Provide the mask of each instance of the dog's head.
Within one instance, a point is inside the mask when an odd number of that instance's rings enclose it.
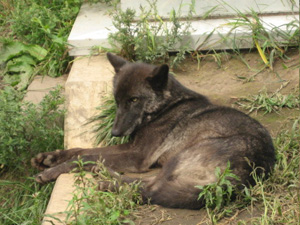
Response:
[[[117,112],[112,131],[113,136],[123,136],[131,134],[144,124],[149,122],[155,114],[159,112],[166,104],[167,101],[170,96],[170,92],[168,91],[169,69],[168,65],[155,66],[143,63],[131,63],[118,56],[108,53],[107,55],[108,59],[114,68],[116,74],[115,75],[113,83],[113,91],[117,106]]]

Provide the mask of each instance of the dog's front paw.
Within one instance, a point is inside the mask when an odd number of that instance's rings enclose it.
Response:
[[[57,170],[57,168],[50,168],[48,169],[47,169],[40,173],[35,176],[35,180],[37,183],[44,184],[48,183],[52,181],[55,181],[60,174],[61,174],[60,171]]]
[[[39,153],[37,156],[31,159],[31,165],[36,168],[40,170],[43,170],[48,168],[53,167],[59,164],[60,159],[62,150],[57,150],[53,152],[51,152]]]

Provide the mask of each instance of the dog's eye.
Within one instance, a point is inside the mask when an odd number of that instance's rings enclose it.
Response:
[[[138,100],[138,98],[137,97],[133,97],[129,99],[129,102],[134,103],[132,102],[137,102]]]

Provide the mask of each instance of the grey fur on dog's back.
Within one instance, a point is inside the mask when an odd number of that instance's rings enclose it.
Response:
[[[36,177],[37,182],[44,183],[56,179],[59,174],[70,171],[75,166],[69,162],[79,155],[83,155],[83,159],[96,161],[100,156],[105,160],[105,164],[111,171],[124,172],[146,172],[153,166],[162,167],[161,172],[156,176],[142,180],[141,192],[144,200],[150,199],[150,202],[168,207],[187,208],[200,208],[204,204],[197,200],[200,190],[194,187],[198,185],[206,185],[216,181],[215,172],[216,166],[225,169],[229,161],[232,171],[241,178],[241,181],[232,181],[239,186],[252,184],[254,182],[251,175],[252,169],[249,163],[257,168],[257,175],[264,173],[268,175],[275,162],[274,148],[269,133],[260,123],[241,112],[232,108],[214,105],[204,96],[190,90],[183,86],[169,73],[167,65],[157,66],[141,63],[131,63],[115,55],[108,53],[108,58],[115,70],[116,74],[114,78],[114,96],[118,107],[112,131],[113,135],[118,136],[131,135],[131,141],[127,144],[109,147],[84,150],[78,149],[42,154],[31,160],[34,166],[45,170]],[[124,182],[133,182],[130,178],[122,177]],[[92,166],[87,165],[85,169],[91,169]]]

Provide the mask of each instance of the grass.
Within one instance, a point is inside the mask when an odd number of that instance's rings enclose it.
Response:
[[[122,137],[113,137],[111,133],[112,128],[117,108],[113,95],[109,95],[107,96],[102,97],[102,104],[96,109],[100,112],[95,116],[91,118],[90,117],[88,124],[92,123],[93,124],[93,131],[95,134],[95,143],[93,144],[97,145],[101,144],[104,146],[115,145],[124,143],[128,142],[129,138],[128,136]]]
[[[48,184],[42,187],[34,182],[33,178],[28,178],[24,177],[20,178],[21,174],[16,174],[12,177],[6,177],[4,180],[1,176],[0,185],[0,215],[0,224],[6,225],[17,224],[29,224],[36,225],[41,224],[44,214],[44,212],[46,209],[54,184]]]

